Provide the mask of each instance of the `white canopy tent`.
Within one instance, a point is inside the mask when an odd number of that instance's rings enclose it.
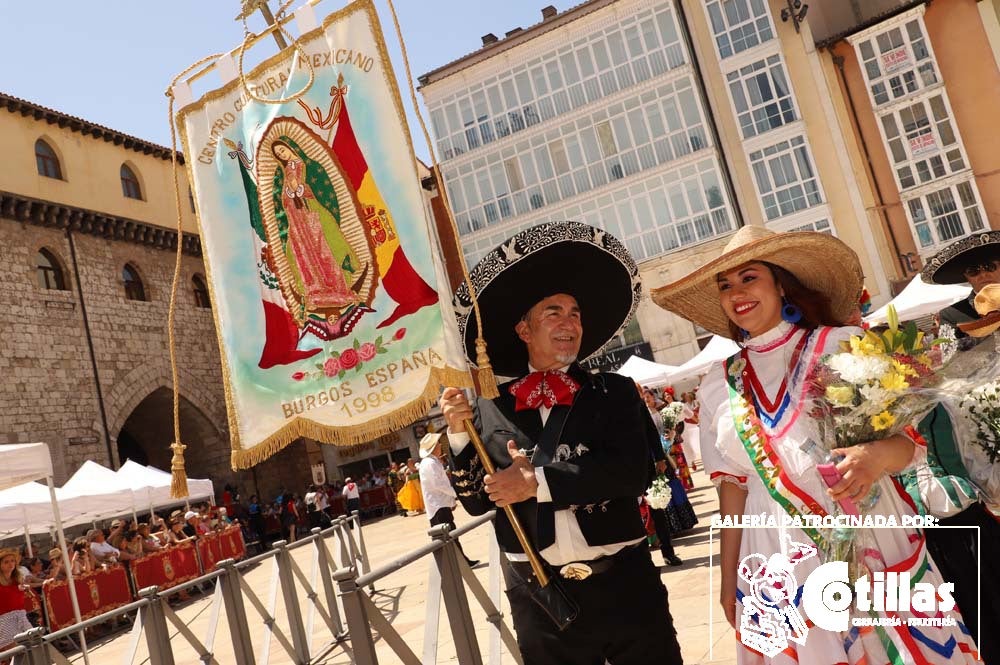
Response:
[[[695,378],[705,373],[713,365],[738,352],[741,348],[733,341],[715,334],[702,351],[669,374],[669,382],[675,384],[688,379]]]
[[[48,446],[42,442],[28,444],[14,444],[0,446],[0,489],[12,488],[32,481],[44,479],[47,485],[51,509],[57,529],[57,536],[65,567],[64,567],[76,622],[81,623],[81,618],[75,585],[70,564],[70,559],[63,532],[59,504],[53,480],[53,471]],[[80,630],[78,634],[85,663],[89,664],[84,631]],[[31,492],[37,490],[25,490]]]
[[[61,488],[64,495],[60,500],[69,502],[71,506],[78,506],[82,514],[81,519],[67,519],[66,524],[73,525],[123,514],[130,511],[135,519],[136,505],[132,487],[113,471],[88,459]]]
[[[131,487],[135,494],[137,507],[154,509],[184,503],[184,499],[175,499],[170,496],[171,473],[156,468],[143,465],[131,460],[127,460],[115,473],[123,483]],[[188,499],[214,499],[214,483],[208,479],[196,479],[188,478]]]
[[[901,321],[912,320],[933,314],[969,296],[971,292],[971,287],[967,285],[937,285],[924,283],[917,275],[910,282],[893,300],[864,318],[865,322],[874,325],[887,322],[887,311],[890,304],[894,306]]]
[[[641,385],[652,388],[662,387],[669,383],[669,374],[677,369],[677,367],[662,364],[647,360],[634,354],[615,372],[630,378]]]

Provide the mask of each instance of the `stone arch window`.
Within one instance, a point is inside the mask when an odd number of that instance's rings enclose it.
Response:
[[[139,200],[143,200],[140,182],[134,170],[127,164],[122,163],[120,170],[120,176],[123,194],[127,198]]]
[[[125,291],[125,295],[128,300],[144,301],[148,300],[142,280],[137,269],[131,264],[127,264],[123,267],[122,276]]]
[[[62,180],[62,175],[60,161],[54,149],[43,139],[39,138],[35,143],[36,166],[39,175],[50,178]]]
[[[40,248],[36,256],[36,270],[37,280],[40,288],[51,290],[67,290],[65,274],[60,261],[51,251],[45,248]]]
[[[192,286],[196,307],[208,309],[211,309],[211,303],[208,290],[207,285],[203,277],[196,273],[192,278]]]

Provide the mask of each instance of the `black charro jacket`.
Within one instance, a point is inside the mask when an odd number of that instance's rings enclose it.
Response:
[[[506,444],[511,438],[530,455],[536,467],[542,467],[552,498],[552,503],[538,503],[534,498],[515,505],[515,510],[538,552],[554,543],[553,510],[571,509],[588,544],[594,546],[634,540],[645,535],[636,499],[648,488],[653,472],[650,451],[659,446],[650,417],[631,379],[613,373],[589,374],[576,363],[567,372],[581,385],[571,406],[554,406],[543,429],[539,410],[514,411],[515,400],[509,389],[514,381],[499,385],[500,396],[496,400],[479,399],[475,424],[497,469],[511,466]],[[452,459],[453,481],[459,499],[470,514],[479,515],[495,508],[483,489],[484,472],[471,443]],[[501,550],[516,553],[523,551],[504,512],[498,509],[495,526]]]

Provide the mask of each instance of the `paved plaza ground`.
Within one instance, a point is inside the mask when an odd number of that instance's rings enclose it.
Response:
[[[685,564],[679,568],[661,567],[663,581],[668,588],[670,604],[686,664],[734,665],[735,661],[735,636],[715,605],[719,582],[717,566],[710,585],[709,566],[709,519],[718,510],[716,493],[703,473],[693,474],[697,489],[689,495],[699,519],[697,527],[675,541],[675,549]],[[377,586],[372,600],[419,658],[424,652],[428,573],[434,558],[426,557],[384,578]],[[365,524],[365,539],[373,569],[379,567],[428,542],[426,516],[390,516]],[[211,591],[175,608],[177,613],[198,639],[206,642],[212,615]],[[95,665],[121,663],[130,649],[130,635],[126,632],[97,641],[89,661]],[[249,603],[245,603],[258,662],[282,665],[294,662],[273,639],[267,659],[263,659],[264,624]],[[473,558],[488,561],[491,530],[486,524],[461,538],[464,549]],[[248,582],[266,606],[269,601],[273,568],[270,560],[245,573]],[[236,664],[223,611],[212,650],[218,663],[225,665]],[[456,663],[455,650],[442,604],[436,663]],[[195,650],[186,644],[176,628],[170,626],[176,665],[194,665],[201,662]],[[484,612],[469,595],[484,663],[488,662],[489,632]],[[331,641],[330,632],[317,615],[308,632],[313,638],[313,653],[320,653],[321,646]],[[339,645],[314,662],[332,665],[347,665],[353,662],[350,653]],[[383,639],[376,639],[376,649],[380,665],[391,665],[402,662]],[[312,566],[312,548],[306,547],[294,551],[294,558],[308,577]],[[489,568],[485,563],[474,569],[485,588],[489,589]],[[139,645],[136,663],[149,662],[144,642]],[[281,593],[276,599],[278,623],[284,625]],[[310,613],[302,592],[298,598],[308,623]],[[459,526],[470,518],[460,509],[456,515]],[[653,551],[654,563],[663,564],[659,551]],[[712,544],[715,558],[719,552],[717,534]],[[710,641],[709,605],[714,613]],[[503,663],[513,662],[503,649]],[[72,661],[79,664],[83,659],[78,655]]]

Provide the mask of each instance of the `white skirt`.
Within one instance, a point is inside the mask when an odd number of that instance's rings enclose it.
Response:
[[[25,610],[19,609],[0,615],[0,648],[4,647],[13,643],[16,636],[33,628],[27,617]]]

